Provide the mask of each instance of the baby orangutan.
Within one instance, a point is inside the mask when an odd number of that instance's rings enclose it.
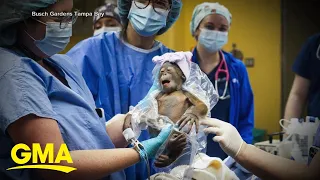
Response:
[[[158,111],[159,115],[167,116],[172,121],[179,126],[180,131],[186,124],[190,125],[187,131],[189,133],[193,124],[195,123],[197,133],[199,126],[199,119],[204,118],[207,114],[208,109],[206,105],[192,94],[186,91],[182,90],[182,85],[187,80],[185,76],[177,64],[168,62],[165,62],[162,66],[160,70],[158,80],[161,87],[161,92],[157,95],[156,99],[158,103]],[[165,167],[169,165],[177,159],[187,144],[186,139],[187,138],[185,133],[176,131],[172,131],[167,142],[166,151],[157,158],[155,162],[155,167]],[[126,117],[125,122],[124,129],[130,127],[131,117],[130,114]],[[149,128],[150,134],[159,133],[154,130]]]
[[[158,95],[156,98],[158,103],[158,111],[160,115],[164,115],[170,118],[174,123],[178,123],[180,130],[184,126],[190,121],[191,126],[194,122],[196,125],[196,130],[198,130],[199,124],[199,118],[204,118],[208,112],[206,105],[193,95],[186,91],[182,90],[182,86],[186,79],[186,78],[178,66],[173,63],[167,62],[163,64],[160,70],[159,77],[159,83],[161,86],[162,91]],[[190,126],[189,132],[191,130]]]

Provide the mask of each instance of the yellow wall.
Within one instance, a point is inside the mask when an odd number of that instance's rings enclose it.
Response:
[[[248,68],[248,72],[255,97],[255,127],[265,129],[269,132],[274,132],[279,130],[278,120],[280,119],[280,96],[281,86],[280,81],[281,77],[280,70],[281,31],[280,12],[280,0],[219,0],[219,2],[227,7],[232,14],[232,24],[229,36],[229,43],[225,46],[225,50],[230,51],[232,43],[236,43],[238,48],[243,51],[245,57],[255,57],[255,66],[252,68]],[[163,35],[158,37],[160,41],[169,47],[175,50],[189,50],[196,45],[195,40],[191,37],[189,25],[194,7],[203,2],[217,2],[208,0],[182,0],[184,5],[179,19],[170,30]],[[82,36],[74,36],[66,49],[69,49],[81,40],[88,37]]]
[[[255,57],[255,67],[247,68],[255,97],[255,127],[265,129],[269,132],[279,131],[279,127],[278,122],[281,115],[280,110],[281,100],[280,96],[281,86],[280,58],[281,46],[281,29],[280,0],[219,0],[219,3],[225,5],[232,14],[232,23],[229,35],[229,42],[224,49],[230,52],[232,43],[236,43],[238,48],[243,51],[245,57]],[[217,1],[191,0],[182,0],[184,4],[182,12],[180,17],[176,24],[164,35],[157,38],[166,45],[176,50],[190,50],[195,44],[195,40],[191,37],[189,25],[193,10],[196,5],[205,2],[215,2]]]

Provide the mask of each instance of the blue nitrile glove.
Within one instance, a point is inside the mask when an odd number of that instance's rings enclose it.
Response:
[[[172,125],[168,125],[164,128],[163,128],[157,137],[149,139],[149,140],[142,141],[141,143],[144,147],[146,153],[149,159],[154,158],[156,154],[156,153],[160,147],[167,139],[170,134],[172,129]],[[143,159],[143,153],[140,152],[140,159]]]

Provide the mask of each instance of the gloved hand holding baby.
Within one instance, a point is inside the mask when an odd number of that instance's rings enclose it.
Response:
[[[192,52],[176,52],[174,53],[167,53],[161,56],[154,56],[153,61],[156,65],[153,71],[154,83],[147,96],[127,115],[123,129],[135,126],[131,123],[148,125],[148,129],[151,136],[155,136],[161,131],[161,123],[165,124],[170,123],[174,125],[176,130],[171,132],[166,143],[166,152],[157,157],[155,163],[155,167],[165,167],[175,161],[182,152],[187,143],[187,134],[189,134],[194,125],[196,133],[198,133],[201,119],[205,119],[208,115],[209,111],[216,102],[211,103],[209,99],[214,99],[211,101],[217,101],[216,93],[210,81],[197,65],[191,62]],[[207,89],[203,89],[200,82],[206,82]],[[208,97],[207,91],[211,93],[212,97]],[[135,117],[135,110],[140,112]],[[143,114],[141,112],[143,108]]]

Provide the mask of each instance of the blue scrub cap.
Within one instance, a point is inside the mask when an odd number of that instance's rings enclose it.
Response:
[[[59,0],[3,0],[5,1],[1,3],[0,10],[0,46],[8,46],[13,45],[16,41],[17,32],[17,28],[11,26],[28,18],[32,16],[32,11],[36,11],[42,8],[45,8],[58,1]]]
[[[121,23],[121,22],[118,9],[117,6],[117,5],[110,3],[106,3],[106,4],[99,7],[95,10],[95,12],[104,13],[104,15],[102,16],[94,16],[93,19],[93,24],[94,24],[99,20],[104,17],[111,17],[115,19],[120,23]]]
[[[163,28],[156,34],[160,35],[166,32],[175,22],[178,18],[180,14],[180,12],[182,8],[182,1],[180,0],[171,0],[172,2],[170,11],[167,18],[167,22],[166,27]],[[118,7],[121,20],[122,24],[127,24],[128,22],[128,16],[131,6],[132,0],[118,0]]]
[[[192,19],[190,23],[190,30],[192,35],[194,36],[194,34],[200,23],[207,15],[214,14],[219,14],[225,17],[227,20],[230,26],[232,18],[232,16],[228,9],[224,6],[219,4],[220,3],[212,3],[206,2],[196,6],[193,12]]]

